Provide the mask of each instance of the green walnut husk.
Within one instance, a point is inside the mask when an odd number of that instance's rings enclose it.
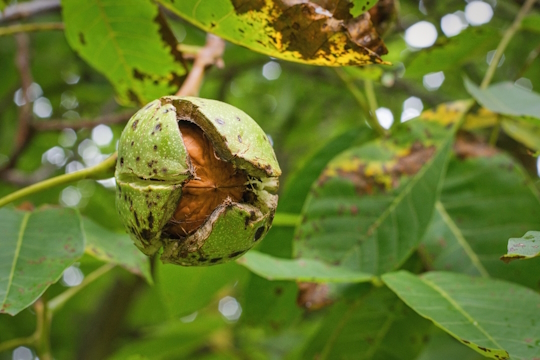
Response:
[[[255,121],[242,111],[230,105],[218,101],[191,97],[166,96],[147,104],[130,119],[120,138],[115,176],[117,184],[116,206],[128,232],[138,248],[147,255],[153,255],[162,249],[161,258],[163,262],[187,266],[212,265],[226,262],[238,258],[263,239],[271,226],[277,204],[278,178],[281,172],[269,139]],[[226,200],[215,208],[199,228],[181,236],[170,229],[176,224],[174,215],[181,200],[185,184],[197,177],[197,169],[193,166],[179,127],[181,121],[196,125],[210,142],[216,157],[231,164],[235,170],[246,176],[244,194],[241,201]]]

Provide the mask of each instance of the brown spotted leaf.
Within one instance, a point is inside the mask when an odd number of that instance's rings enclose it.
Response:
[[[0,213],[0,228],[2,232],[2,237],[0,243],[0,313],[16,314],[33,303],[48,287],[59,279],[65,269],[75,262],[84,252],[84,236],[82,231],[80,215],[75,210],[54,208],[41,209],[33,212],[1,208]]]
[[[114,86],[122,103],[132,102],[142,104],[164,95],[171,94],[177,91],[185,71],[174,38],[159,14],[158,8],[154,3],[143,0],[120,2],[113,0],[94,0],[82,2],[73,0],[62,1],[62,8],[66,37],[71,47],[86,61],[106,76]]]
[[[370,12],[366,12],[376,2],[357,0],[350,1],[340,0],[311,1],[289,0],[206,0],[202,2],[198,0],[185,0],[181,1],[159,0],[158,2],[185,19],[206,31],[211,32],[229,41],[270,56],[290,61],[325,66],[362,65],[376,63],[385,63],[379,56],[386,54],[387,50],[371,20]],[[378,10],[381,15],[376,18],[382,22],[386,20],[383,10]]]
[[[395,128],[391,137],[376,140],[346,151],[331,161],[313,186],[304,206],[302,223],[298,226],[295,237],[295,257],[318,259],[334,265],[340,265],[372,274],[380,274],[394,269],[404,262],[417,246],[430,221],[442,182],[454,133],[454,124],[462,115],[462,110],[449,110],[449,115],[442,121],[414,120],[401,124]]]

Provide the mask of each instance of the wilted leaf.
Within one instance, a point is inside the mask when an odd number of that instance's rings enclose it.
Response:
[[[447,158],[453,136],[452,121],[445,127],[436,121],[414,120],[397,126],[391,138],[377,140],[349,150],[340,155],[330,162],[313,187],[304,207],[302,224],[297,228],[295,245],[296,257],[319,259],[334,265],[340,264],[349,268],[373,274],[385,273],[404,262],[418,244],[430,220],[446,166]],[[460,118],[462,112],[456,110],[453,114],[453,122]]]
[[[513,260],[522,259],[529,259],[540,255],[540,232],[536,231],[528,231],[523,237],[519,238],[510,238],[508,242],[508,253],[502,256],[500,259],[507,263]]]
[[[466,77],[465,82],[465,86],[468,92],[482,105],[493,112],[507,115],[522,116],[528,116],[536,118],[540,118],[540,94],[530,91],[524,89],[515,85],[511,82],[504,82],[493,85],[485,89],[481,89]]]
[[[150,273],[149,258],[140,252],[135,246],[127,234],[119,234],[104,228],[91,220],[84,218],[83,225],[86,238],[86,252],[95,257],[106,262],[117,264],[123,267],[129,271],[145,278],[148,283],[152,283],[152,278]]]
[[[359,65],[385,62],[379,57],[387,52],[386,48],[372,24],[368,12],[353,18],[349,1],[333,0],[322,2],[290,0],[285,1],[271,0],[205,0],[204,6],[200,6],[201,2],[197,0],[174,1],[170,0],[158,0],[164,6],[190,22],[229,41],[270,56],[286,60],[316,65],[332,66]],[[356,15],[358,9],[367,10],[368,1],[355,0],[352,9]],[[376,5],[374,0],[371,5]]]
[[[111,0],[93,0],[82,3],[75,0],[62,1],[62,8],[66,36],[69,43],[87,62],[104,74],[115,87],[122,103],[134,102],[142,104],[164,95],[171,94],[177,91],[185,71],[175,47],[174,38],[169,36],[168,30],[160,20],[158,14],[158,7],[152,2],[141,0],[122,2]],[[172,41],[172,45],[166,44],[160,34]]]
[[[373,277],[372,275],[359,272],[352,271],[346,268],[331,266],[316,260],[308,259],[288,259],[278,258],[255,251],[250,251],[236,262],[246,267],[255,273],[269,280],[289,280],[313,282],[342,282],[346,283],[365,282],[370,281]]]
[[[81,217],[76,211],[69,209],[52,208],[42,209],[31,212],[0,208],[0,228],[2,232],[2,237],[0,244],[0,313],[16,314],[33,303],[48,287],[59,279],[65,269],[75,262],[84,252],[84,238],[81,228]]]
[[[423,345],[423,340],[430,331],[430,324],[405,306],[393,293],[386,288],[364,288],[361,294],[355,295],[355,300],[345,299],[340,301],[333,306],[321,325],[308,344],[301,357],[303,359],[350,359],[360,360],[383,359],[408,360],[416,358]]]
[[[530,287],[537,288],[540,277],[537,264],[533,262],[515,262],[506,265],[499,260],[500,256],[506,250],[508,238],[517,237],[538,226],[540,216],[540,200],[533,183],[524,170],[510,157],[501,152],[487,157],[481,156],[451,157],[436,212],[422,242],[421,248],[428,268],[435,270],[444,270],[464,273],[472,275],[487,275],[517,282]]]
[[[462,128],[469,131],[488,127],[492,127],[496,125],[498,121],[499,115],[481,106],[476,112],[470,112],[466,117],[465,122]]]
[[[538,337],[540,330],[540,314],[537,310],[540,305],[540,295],[532,290],[510,283],[498,280],[468,277],[464,275],[441,272],[429,272],[419,277],[404,271],[382,275],[383,281],[408,305],[422,316],[431,320],[438,326],[463,343],[484,356],[496,359],[533,359],[540,356],[540,341]]]

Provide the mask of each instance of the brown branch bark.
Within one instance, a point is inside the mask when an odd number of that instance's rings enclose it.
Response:
[[[105,124],[109,125],[113,124],[117,124],[125,122],[131,118],[136,111],[129,110],[119,113],[113,114],[109,114],[93,119],[85,119],[69,120],[57,119],[42,121],[34,121],[32,124],[32,128],[38,131],[48,131],[61,130],[66,128],[77,129],[94,127],[100,124]]]
[[[12,168],[16,163],[19,157],[29,142],[33,132],[31,127],[32,115],[32,106],[28,94],[28,90],[33,82],[30,66],[30,52],[29,39],[28,35],[24,33],[15,35],[17,50],[15,60],[16,66],[21,78],[21,85],[23,97],[25,104],[21,106],[19,114],[19,121],[13,149],[10,158],[0,169],[0,174],[6,170]]]
[[[205,70],[207,66],[215,65],[221,69],[224,65],[222,58],[225,48],[225,42],[220,38],[211,34],[207,34],[206,43],[204,47],[200,50],[196,56],[193,66],[186,79],[177,93],[176,96],[198,96]]]
[[[44,12],[58,10],[60,9],[60,0],[41,0],[37,1],[35,0],[28,2],[24,2],[6,7],[3,13],[0,13],[0,23],[5,22],[17,20],[30,17]]]

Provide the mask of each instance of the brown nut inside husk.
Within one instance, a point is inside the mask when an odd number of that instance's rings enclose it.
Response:
[[[194,178],[183,185],[182,197],[170,222],[168,233],[179,236],[186,236],[199,228],[218,206],[226,202],[242,202],[248,179],[244,171],[235,169],[232,163],[221,160],[215,153],[212,143],[198,126],[187,121],[179,121],[179,127],[193,167]]]

